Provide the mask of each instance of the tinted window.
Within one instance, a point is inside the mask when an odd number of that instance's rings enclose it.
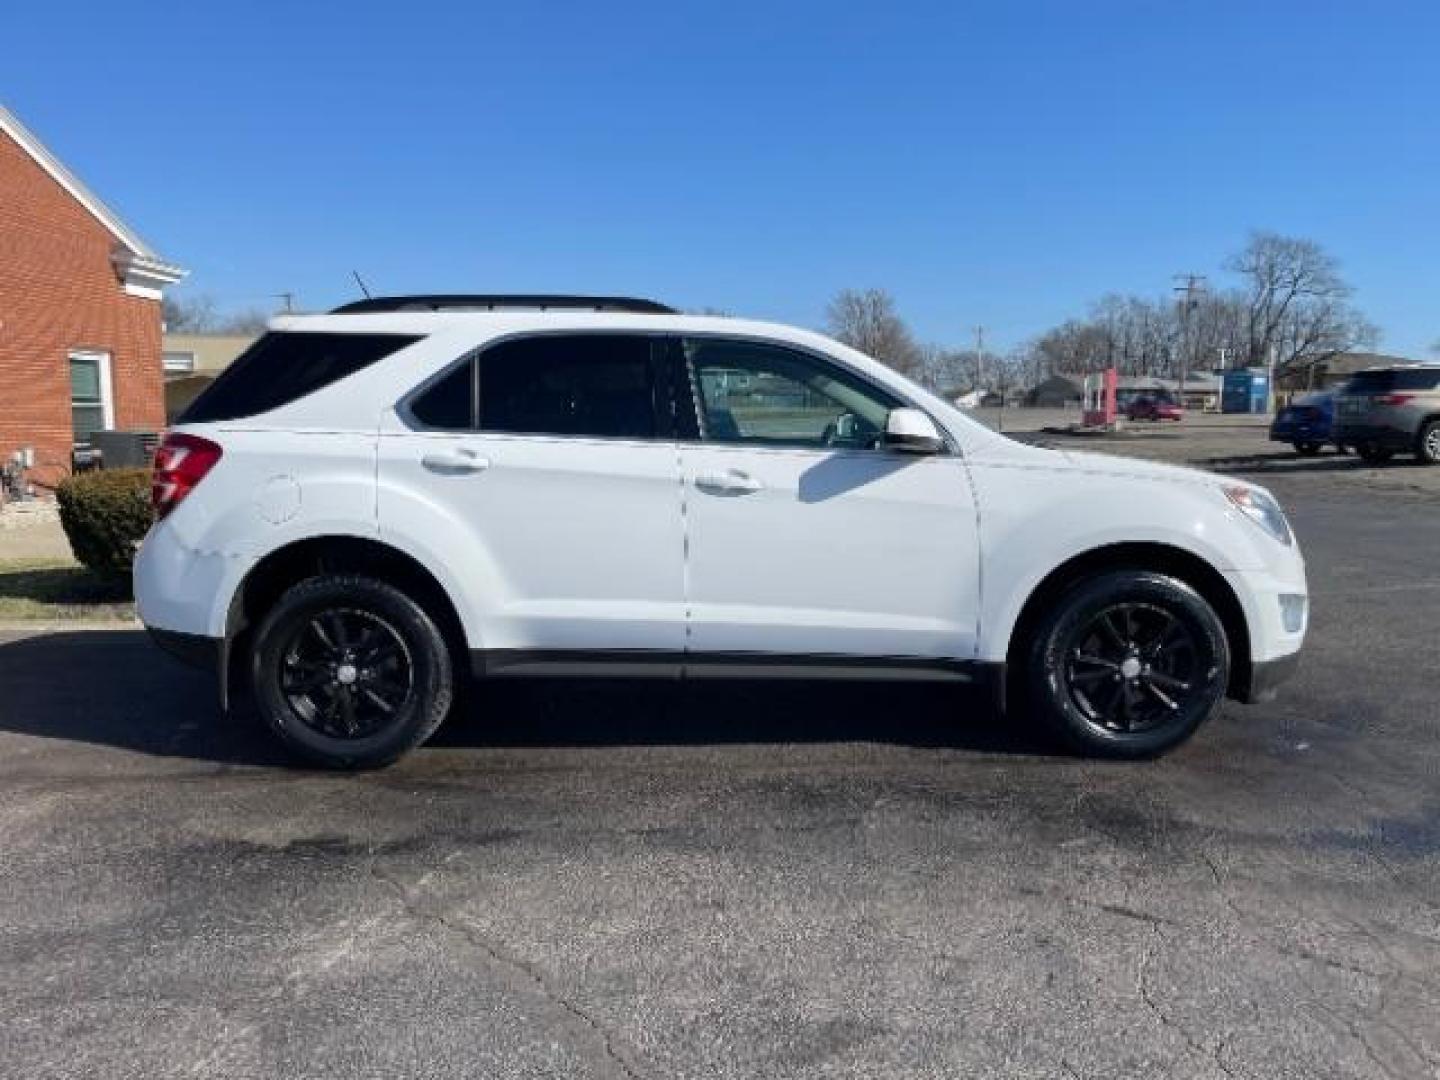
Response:
[[[1345,387],[1346,392],[1363,394],[1370,393],[1386,393],[1398,391],[1424,391],[1440,388],[1440,368],[1401,368],[1357,373]]]
[[[286,405],[352,374],[421,339],[415,335],[300,332],[270,332],[260,338],[225,370],[180,416],[180,423],[232,420],[254,416]]]
[[[696,391],[706,440],[781,446],[870,448],[876,446],[890,410],[902,404],[896,397],[821,359],[790,349],[761,343],[703,338],[686,340],[685,352]]]
[[[498,345],[480,354],[480,429],[487,431],[623,438],[650,438],[656,435],[655,381],[652,374],[650,338],[625,335],[548,335],[518,339]]]
[[[476,398],[475,376],[476,366],[473,360],[458,366],[421,394],[411,403],[411,411],[415,418],[427,427],[454,430],[462,430],[474,427],[474,409]]]

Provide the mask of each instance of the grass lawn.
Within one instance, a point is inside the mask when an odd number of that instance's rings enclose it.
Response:
[[[0,560],[0,621],[129,620],[135,615],[129,581],[113,582],[102,580],[74,562],[52,560]]]

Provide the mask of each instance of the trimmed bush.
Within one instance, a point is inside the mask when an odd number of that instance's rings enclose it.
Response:
[[[144,469],[102,469],[75,475],[63,481],[56,490],[62,525],[76,559],[99,576],[113,579],[130,577],[135,550],[153,521],[150,499],[151,473]]]

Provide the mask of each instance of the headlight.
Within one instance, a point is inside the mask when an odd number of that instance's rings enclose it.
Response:
[[[1293,534],[1279,504],[1266,492],[1260,489],[1238,485],[1227,485],[1223,489],[1225,495],[1232,505],[1281,543],[1291,547],[1294,542]]]

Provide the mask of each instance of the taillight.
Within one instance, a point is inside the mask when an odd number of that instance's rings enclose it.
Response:
[[[1377,403],[1387,406],[1393,407],[1402,405],[1412,400],[1415,396],[1414,394],[1398,393],[1392,393],[1379,396],[1375,399]]]
[[[165,436],[155,455],[152,482],[152,503],[157,519],[165,517],[197,486],[220,459],[223,453],[221,446],[207,439],[183,433],[170,433]]]

